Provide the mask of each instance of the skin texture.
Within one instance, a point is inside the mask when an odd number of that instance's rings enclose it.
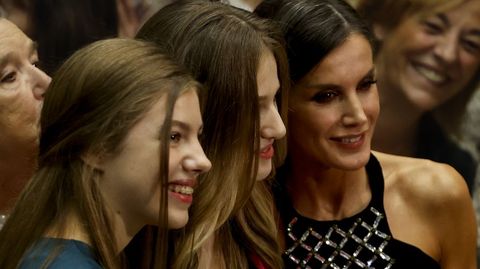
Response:
[[[404,19],[393,29],[383,29],[380,25],[376,25],[377,35],[382,42],[382,46],[377,58],[377,65],[380,94],[383,111],[378,123],[377,133],[374,138],[374,146],[376,150],[407,156],[415,156],[417,141],[417,130],[421,116],[426,112],[436,109],[457,94],[461,92],[476,73],[480,65],[480,1],[472,0],[440,13],[422,15],[416,14]],[[403,117],[398,117],[398,113],[402,113]]]
[[[163,96],[139,122],[131,129],[124,142],[120,153],[113,156],[107,156],[98,161],[97,167],[104,172],[99,185],[112,210],[119,236],[120,245],[126,244],[144,225],[149,224],[155,225],[158,221],[160,191],[159,178],[160,134],[165,115],[165,104],[166,96]],[[169,228],[181,228],[188,222],[188,211],[191,201],[182,201],[179,197],[178,191],[175,187],[187,189],[191,191],[197,183],[197,176],[201,173],[208,171],[212,165],[205,155],[198,139],[202,126],[202,122],[197,92],[190,90],[179,97],[175,105],[172,121],[169,164],[168,207]],[[181,197],[191,199],[191,195],[183,195]]]
[[[277,75],[277,68],[274,56],[270,51],[266,50],[263,54],[258,68],[257,79],[258,91],[260,107],[260,154],[258,171],[257,176],[257,180],[263,180],[270,174],[272,169],[273,145],[274,141],[279,139],[285,136],[286,132],[285,126],[278,112],[275,100],[275,97],[279,89],[280,85]]]
[[[378,94],[374,80],[374,70],[370,45],[364,38],[358,35],[353,35],[342,45],[335,49],[297,84],[291,92],[289,107],[289,121],[291,125],[289,138],[290,151],[293,156],[303,157],[305,163],[321,161],[323,169],[336,168],[350,170],[357,169],[365,165],[369,158],[370,142],[379,112]]]
[[[418,14],[405,19],[390,33],[385,34],[382,50],[384,53],[380,55],[386,64],[381,66],[385,69],[384,82],[388,89],[397,90],[403,95],[421,111],[428,111],[438,106],[463,89],[478,69],[480,61],[480,1],[469,1],[450,10],[436,14],[422,15]]]
[[[370,142],[379,111],[378,98],[374,75],[371,48],[368,42],[360,35],[352,34],[345,42],[332,51],[294,87],[290,96],[289,125],[289,146],[291,162],[291,171],[287,178],[287,188],[295,209],[302,215],[317,220],[340,220],[360,212],[367,206],[371,198],[371,192],[365,167],[371,153]],[[476,235],[474,214],[469,194],[464,179],[450,166],[429,161],[374,152],[381,164],[385,180],[384,202],[389,225],[394,237],[398,240],[414,245],[440,263],[441,268],[476,268]]]
[[[38,60],[35,44],[12,23],[4,19],[0,19],[0,172],[0,188],[2,192],[0,200],[0,212],[8,207],[6,203],[20,191],[25,181],[31,174],[35,161],[35,154],[38,142],[40,109],[43,103],[43,95],[46,91],[51,79],[34,65]]]

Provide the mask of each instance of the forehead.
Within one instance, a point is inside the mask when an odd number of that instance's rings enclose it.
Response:
[[[357,83],[357,80],[362,78],[374,67],[372,49],[370,44],[366,38],[359,34],[353,34],[343,42],[343,43],[333,50],[302,79],[301,83],[312,84],[323,84],[327,83],[336,84],[340,81],[352,80],[353,83]]]
[[[275,58],[273,54],[270,50],[265,48],[262,53],[258,67],[257,74],[258,96],[261,97],[266,96],[275,95],[280,86],[279,81],[277,75],[277,67]]]
[[[3,51],[6,49],[15,49],[18,45],[24,44],[31,43],[31,41],[19,28],[9,21],[5,19],[0,19],[0,50]],[[8,46],[11,45],[12,47]]]
[[[441,5],[437,8],[433,8],[423,13],[423,16],[428,16],[441,15],[445,16],[449,19],[451,24],[465,23],[474,25],[479,27],[480,17],[480,1],[476,0],[467,0],[453,3]]]

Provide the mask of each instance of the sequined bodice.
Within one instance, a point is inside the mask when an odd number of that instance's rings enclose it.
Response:
[[[372,193],[372,198],[368,206],[358,214],[338,221],[318,221],[302,216],[292,207],[288,197],[281,187],[275,190],[277,204],[281,210],[282,219],[286,227],[284,232],[286,245],[283,256],[286,268],[329,269],[346,269],[369,268],[384,269],[407,268],[438,269],[439,265],[430,257],[417,248],[393,238],[390,231],[383,204],[383,192],[384,186],[383,177],[380,165],[372,154],[367,167],[367,172]]]

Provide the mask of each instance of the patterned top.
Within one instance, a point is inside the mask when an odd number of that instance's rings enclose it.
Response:
[[[368,206],[358,214],[341,220],[327,221],[318,221],[302,216],[294,209],[284,189],[280,186],[275,187],[275,193],[277,204],[280,209],[283,222],[286,224],[285,234],[286,248],[283,256],[286,268],[327,269],[327,268],[340,269],[374,268],[393,269],[407,268],[440,269],[439,263],[416,247],[395,239],[390,231],[383,204],[384,179],[380,165],[372,154],[366,168],[372,193],[372,198]],[[285,179],[279,179],[281,183]]]

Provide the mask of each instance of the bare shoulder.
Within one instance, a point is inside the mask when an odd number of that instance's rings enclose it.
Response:
[[[374,152],[379,161],[383,171],[385,182],[384,198],[385,208],[392,233],[397,239],[414,245],[439,262],[442,268],[476,268],[476,229],[474,212],[469,192],[465,182],[461,175],[451,166],[427,160],[397,156]]]
[[[414,199],[417,205],[419,201],[426,206],[442,206],[456,200],[469,197],[468,189],[462,176],[453,168],[449,165],[435,162],[429,160],[399,156],[384,153],[374,152],[374,154],[378,159],[382,167],[385,180],[385,187],[386,193],[391,192],[409,199]]]

